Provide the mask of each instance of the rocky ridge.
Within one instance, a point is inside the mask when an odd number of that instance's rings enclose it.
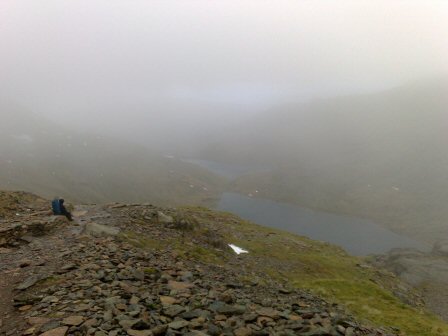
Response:
[[[175,209],[160,208],[147,204],[113,204],[105,206],[78,206],[75,212],[76,222],[72,223],[45,213],[45,202],[36,198],[33,206],[17,197],[14,201],[14,209],[3,212],[2,225],[7,227],[20,216],[23,226],[31,220],[40,222],[45,229],[37,234],[32,232],[2,242],[0,249],[0,335],[35,335],[54,336],[77,335],[112,336],[126,335],[135,336],[168,335],[335,335],[393,335],[393,329],[371,327],[360,324],[340,306],[331,304],[307,291],[292,288],[248,267],[245,261],[246,256],[237,256],[227,247],[224,235],[200,226],[194,219]],[[180,241],[188,241],[201,257],[173,248]],[[205,253],[210,246],[224,256],[221,262],[208,262],[215,257]],[[150,233],[151,239],[141,239]]]
[[[422,298],[430,309],[448,322],[448,241],[442,240],[435,243],[432,252],[422,252],[415,249],[393,249],[388,254],[379,256],[372,258],[372,265],[383,268],[388,270],[400,278],[403,282],[408,284],[419,290],[422,294]]]

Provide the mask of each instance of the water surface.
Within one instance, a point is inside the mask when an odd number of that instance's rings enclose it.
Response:
[[[262,199],[249,197],[235,193],[224,193],[218,205],[218,210],[234,213],[242,218],[264,226],[280,229],[308,237],[312,239],[329,242],[341,246],[349,253],[355,255],[364,255],[385,253],[395,247],[411,247],[426,251],[430,250],[429,246],[393,232],[382,227],[369,220],[312,210],[298,206]]]
[[[416,248],[423,251],[430,251],[430,246],[393,232],[376,224],[370,220],[318,211],[294,205],[263,199],[250,197],[235,193],[223,193],[216,209],[233,213],[245,219],[264,226],[280,229],[318,240],[329,242],[342,247],[351,254],[356,255],[380,254],[388,252],[391,248]],[[226,178],[234,179],[250,172],[267,170],[259,167],[255,169],[245,166],[223,163],[207,160],[189,159],[184,161],[196,164]]]

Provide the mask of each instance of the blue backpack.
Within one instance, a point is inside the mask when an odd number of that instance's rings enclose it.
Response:
[[[58,199],[54,199],[52,202],[52,206],[53,214],[56,215],[61,215],[61,213],[60,200]]]

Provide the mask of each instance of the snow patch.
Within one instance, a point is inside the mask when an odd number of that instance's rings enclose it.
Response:
[[[241,248],[233,244],[228,244],[229,247],[232,248],[233,251],[237,254],[248,253],[248,251]]]

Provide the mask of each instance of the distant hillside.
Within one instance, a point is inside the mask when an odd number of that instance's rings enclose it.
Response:
[[[448,78],[417,83],[374,94],[319,100],[304,104],[278,107],[244,125],[238,130],[232,130],[232,140],[219,139],[203,153],[203,157],[231,162],[255,163],[273,167],[272,171],[244,176],[234,183],[234,189],[247,192],[258,190],[257,195],[325,210],[371,218],[396,230],[432,242],[442,235],[448,235],[448,154],[444,148],[448,141]]]
[[[10,103],[0,102],[0,113],[2,121],[0,125],[0,188],[25,190],[39,193],[47,197],[59,195],[76,202],[109,202],[113,201],[134,202],[152,202],[160,204],[208,204],[215,198],[223,182],[220,178],[202,169],[175,159],[166,158],[161,155],[134,144],[84,133],[77,133],[69,128],[54,124]]]

